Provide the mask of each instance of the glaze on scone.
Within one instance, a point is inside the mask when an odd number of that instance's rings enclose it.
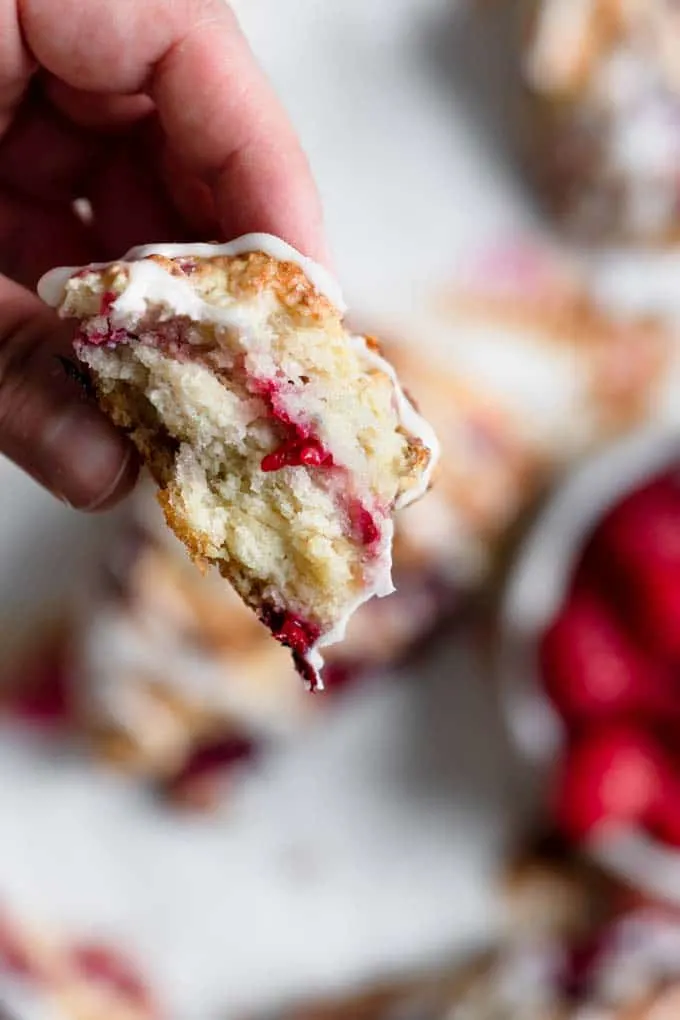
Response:
[[[350,334],[343,324],[341,297],[322,270],[276,239],[254,234],[229,245],[163,246],[134,250],[118,263],[49,273],[39,291],[64,317],[81,321],[74,348],[92,374],[99,400],[116,424],[128,431],[157,481],[167,521],[197,560],[215,565],[282,643],[291,648],[298,668],[312,689],[320,684],[321,647],[341,639],[350,614],[369,597],[391,593],[392,513],[426,491],[437,454],[436,438],[401,391],[395,375],[371,339]]]

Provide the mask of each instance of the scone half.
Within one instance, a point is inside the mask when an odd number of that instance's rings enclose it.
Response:
[[[65,318],[79,320],[74,351],[89,370],[102,408],[130,435],[157,482],[167,522],[196,560],[215,565],[282,643],[291,648],[297,666],[310,688],[320,687],[321,647],[341,639],[351,613],[371,596],[390,594],[393,512],[426,492],[438,454],[436,437],[405,396],[392,369],[371,339],[354,335],[344,326],[342,298],[331,276],[283,242],[268,235],[250,235],[226,245],[162,245],[136,249],[115,263],[54,271],[41,280],[40,293]]]

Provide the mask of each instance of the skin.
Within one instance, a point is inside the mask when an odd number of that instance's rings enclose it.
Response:
[[[275,233],[319,261],[326,261],[319,200],[304,153],[270,85],[257,66],[231,10],[218,0],[0,0],[0,273],[0,450],[63,501],[82,510],[107,509],[131,489],[138,466],[132,448],[65,374],[55,355],[69,355],[71,329],[45,308],[33,292],[40,275],[53,266],[110,260],[134,245],[162,240],[224,239],[255,230]],[[90,199],[93,221],[86,225],[71,208],[74,198]]]

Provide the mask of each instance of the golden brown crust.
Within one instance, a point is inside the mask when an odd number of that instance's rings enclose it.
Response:
[[[321,325],[333,319],[340,321],[340,311],[316,289],[299,266],[293,262],[279,261],[261,251],[237,256],[219,256],[199,259],[183,258],[169,259],[159,255],[149,257],[172,275],[185,278],[205,301],[213,304],[225,292],[237,300],[247,300],[267,291],[272,292],[298,325]]]

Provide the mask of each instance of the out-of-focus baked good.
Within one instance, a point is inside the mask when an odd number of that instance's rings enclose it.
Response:
[[[333,694],[370,673],[400,661],[453,603],[453,594],[429,574],[395,565],[398,590],[391,598],[368,602],[352,617],[345,640],[328,651],[326,698],[308,699],[287,652],[271,639],[266,629],[218,575],[196,571],[179,541],[165,528],[148,486],[140,487],[92,583],[82,595],[73,618],[66,662],[60,668],[66,679],[72,725],[86,735],[100,756],[157,785],[176,802],[199,808],[213,807],[238,769],[297,734],[333,707]],[[25,688],[14,692],[14,710],[51,700],[45,690],[37,697]],[[46,644],[43,672],[54,674]]]
[[[100,404],[118,425],[129,432],[157,482],[167,522],[197,560],[216,566],[279,641],[290,648],[298,669],[312,689],[320,684],[321,648],[341,639],[352,612],[371,597],[392,592],[391,561],[394,511],[425,493],[437,458],[437,439],[402,391],[393,368],[381,356],[375,340],[351,334],[344,325],[342,299],[327,273],[276,238],[252,234],[227,245],[160,245],[134,250],[117,262],[75,270],[58,270],[41,280],[40,292],[64,317],[80,321],[74,349],[91,374]]]
[[[67,670],[76,725],[89,739],[97,753],[130,772],[155,783],[176,801],[202,808],[212,806],[237,768],[302,728],[323,709],[323,702],[307,697],[290,657],[219,575],[197,571],[180,543],[165,529],[148,487],[137,493],[131,512],[121,523],[117,539],[76,607],[69,646]]]
[[[104,944],[89,942],[70,942],[41,927],[27,925],[3,908],[0,912],[0,1016],[5,1020],[28,1020],[35,1017],[48,1017],[52,1020],[159,1020],[161,1014],[145,981],[131,961],[123,954]]]
[[[523,70],[526,99],[523,129],[528,167],[554,211],[569,228],[596,241],[612,239],[645,244],[676,240],[680,223],[680,191],[677,168],[680,163],[680,11],[666,0],[523,0],[520,4],[527,18]]]
[[[522,241],[490,249],[458,273],[454,281],[430,299],[420,301],[412,315],[379,323],[403,382],[424,404],[443,446],[436,485],[426,499],[400,514],[395,547],[395,559],[437,563],[439,571],[453,576],[462,590],[476,588],[489,579],[514,528],[550,485],[583,456],[640,427],[676,428],[680,421],[676,382],[680,365],[680,338],[677,329],[658,319],[619,313],[598,303],[582,270],[544,246]]]

